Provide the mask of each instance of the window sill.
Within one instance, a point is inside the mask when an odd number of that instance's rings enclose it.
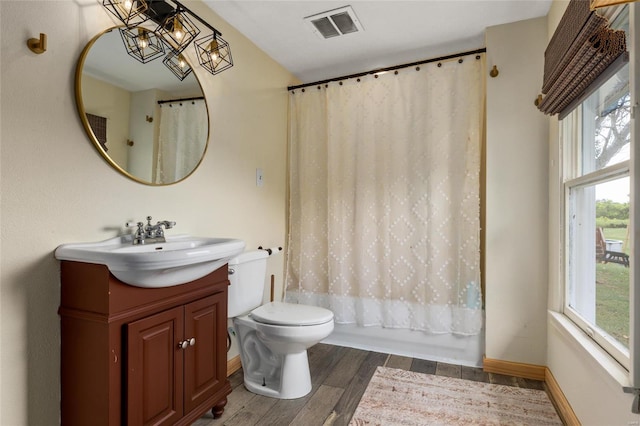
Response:
[[[548,312],[551,324],[559,333],[573,344],[578,349],[583,351],[597,364],[601,367],[603,371],[607,374],[622,387],[630,386],[629,372],[579,328],[563,314],[549,310]]]

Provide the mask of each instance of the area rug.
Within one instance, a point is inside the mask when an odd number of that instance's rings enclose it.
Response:
[[[366,389],[349,425],[476,425],[563,425],[547,395],[544,391],[492,384],[412,372],[392,368],[378,367]]]

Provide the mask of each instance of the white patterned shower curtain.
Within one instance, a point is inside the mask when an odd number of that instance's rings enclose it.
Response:
[[[324,306],[334,311],[336,323],[418,330],[436,334],[475,335],[482,331],[482,306],[480,286],[479,183],[484,114],[484,55],[473,54],[456,60],[404,68],[394,72],[294,90],[290,97],[290,224],[286,273],[286,301]]]
[[[208,114],[205,102],[201,100],[188,101],[163,104],[160,110],[160,120],[158,148],[154,183],[173,183],[182,179],[192,172],[201,160],[206,146],[208,135]]]

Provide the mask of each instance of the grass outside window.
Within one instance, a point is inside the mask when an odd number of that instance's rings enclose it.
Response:
[[[596,267],[596,323],[599,327],[628,348],[629,344],[629,311],[630,301],[629,297],[630,269],[622,264],[597,262]],[[623,252],[630,254],[627,242],[627,228],[604,228],[604,234],[606,239],[623,241]]]

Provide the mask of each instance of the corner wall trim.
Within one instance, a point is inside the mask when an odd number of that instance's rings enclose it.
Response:
[[[543,366],[506,361],[488,358],[483,358],[483,371],[490,373],[495,373],[530,379],[544,381],[547,368]]]
[[[564,424],[570,426],[577,426],[582,425],[570,405],[560,387],[550,370],[545,368],[545,386],[552,402],[556,408],[556,409]]]
[[[241,359],[240,355],[238,355],[233,358],[228,360],[227,361],[227,377],[239,370],[241,367]]]
[[[580,422],[565,396],[556,380],[548,367],[544,366],[491,359],[485,357],[483,360],[483,372],[502,374],[518,377],[542,381],[545,383],[545,390],[555,408],[563,423],[568,426],[581,426]]]

